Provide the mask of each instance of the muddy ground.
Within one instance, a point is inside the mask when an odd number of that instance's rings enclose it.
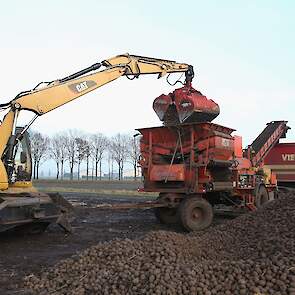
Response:
[[[76,206],[76,218],[72,224],[74,230],[74,234],[66,234],[56,225],[50,225],[46,232],[41,235],[35,236],[30,236],[16,235],[11,233],[0,235],[0,294],[24,294],[24,292],[18,285],[24,276],[32,273],[36,273],[40,272],[42,268],[46,268],[53,265],[60,260],[75,254],[83,249],[95,244],[117,238],[136,238],[142,236],[148,232],[160,230],[169,230],[182,232],[182,228],[175,226],[170,226],[159,224],[155,218],[152,210],[123,210],[119,211],[103,210],[88,207],[103,203],[128,202],[136,202],[154,199],[152,196],[138,196],[135,191],[140,184],[132,181],[128,182],[68,182],[58,183],[54,181],[42,181],[35,184],[38,189],[44,191],[48,188],[51,191],[60,189],[64,197],[73,201],[85,203],[87,206]],[[224,220],[219,217],[214,223],[220,223]],[[74,192],[75,189],[81,190],[78,192]]]

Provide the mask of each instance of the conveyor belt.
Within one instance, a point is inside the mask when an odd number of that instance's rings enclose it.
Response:
[[[286,125],[286,121],[273,121],[269,123],[268,123],[264,130],[261,133],[253,142],[251,145],[252,148],[255,152],[255,154],[260,150],[270,137],[281,124],[282,124]],[[282,137],[281,135],[280,139]]]
[[[261,133],[253,142],[248,148],[248,152],[250,148],[250,154],[249,154],[252,161],[252,164],[255,166],[260,163],[261,163],[268,153],[276,143],[278,143],[279,139],[285,137],[286,133],[289,128],[286,124],[287,124],[287,121],[273,121],[269,123],[268,123],[266,127]],[[254,155],[253,153],[254,150]]]

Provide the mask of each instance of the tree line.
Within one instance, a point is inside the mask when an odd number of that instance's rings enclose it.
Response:
[[[124,168],[127,163],[133,165],[133,175],[135,179],[139,176],[138,169],[138,159],[140,154],[139,147],[139,137],[126,134],[118,134],[112,137],[108,137],[101,133],[90,134],[86,134],[76,130],[67,130],[61,133],[58,133],[50,137],[39,132],[31,130],[30,135],[32,158],[32,169],[33,179],[39,179],[39,174],[40,166],[49,160],[54,160],[56,167],[56,179],[63,179],[65,169],[69,168],[69,174],[71,181],[74,177],[74,172],[77,171],[77,178],[81,179],[81,167],[83,163],[86,168],[86,179],[93,179],[97,180],[102,178],[102,161],[105,160],[108,166],[108,178],[112,179],[114,163],[117,167],[118,179],[123,179]],[[92,172],[90,175],[90,169]]]

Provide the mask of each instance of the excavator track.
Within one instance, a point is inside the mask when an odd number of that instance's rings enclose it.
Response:
[[[15,229],[29,233],[40,233],[46,229],[49,224],[56,223],[60,225],[65,231],[70,232],[72,231],[69,221],[72,217],[73,209],[72,205],[57,193],[52,193],[48,194],[44,193],[18,193],[14,194],[4,193],[0,193],[0,233],[8,230]]]

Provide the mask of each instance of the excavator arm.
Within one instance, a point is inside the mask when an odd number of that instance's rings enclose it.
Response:
[[[50,82],[39,83],[34,89],[19,93],[14,99],[7,103],[0,105],[0,109],[9,109],[0,126],[0,153],[1,157],[0,166],[0,190],[7,189],[12,177],[14,162],[14,147],[22,135],[30,126],[37,117],[42,115],[98,88],[123,76],[132,79],[137,78],[141,75],[146,74],[158,74],[158,78],[165,76],[167,74],[180,72],[185,74],[187,84],[190,84],[194,76],[193,67],[187,64],[179,63],[169,60],[159,59],[133,55],[123,54],[100,62],[67,77]],[[36,115],[26,127],[21,134],[16,135],[16,128],[18,115],[21,110],[25,110],[32,111]]]
[[[43,89],[42,84],[30,91],[24,93],[20,93],[11,103],[20,109],[24,109],[32,111],[39,115],[44,114],[104,85],[122,76],[126,76],[130,79],[137,78],[141,75],[146,74],[158,74],[160,78],[169,73],[182,72],[186,73],[187,80],[192,79],[193,75],[193,71],[192,67],[186,64],[177,63],[173,61],[124,54],[109,59],[93,65],[83,70],[69,76],[65,78],[48,83]],[[98,71],[101,67],[105,67],[105,69]]]

